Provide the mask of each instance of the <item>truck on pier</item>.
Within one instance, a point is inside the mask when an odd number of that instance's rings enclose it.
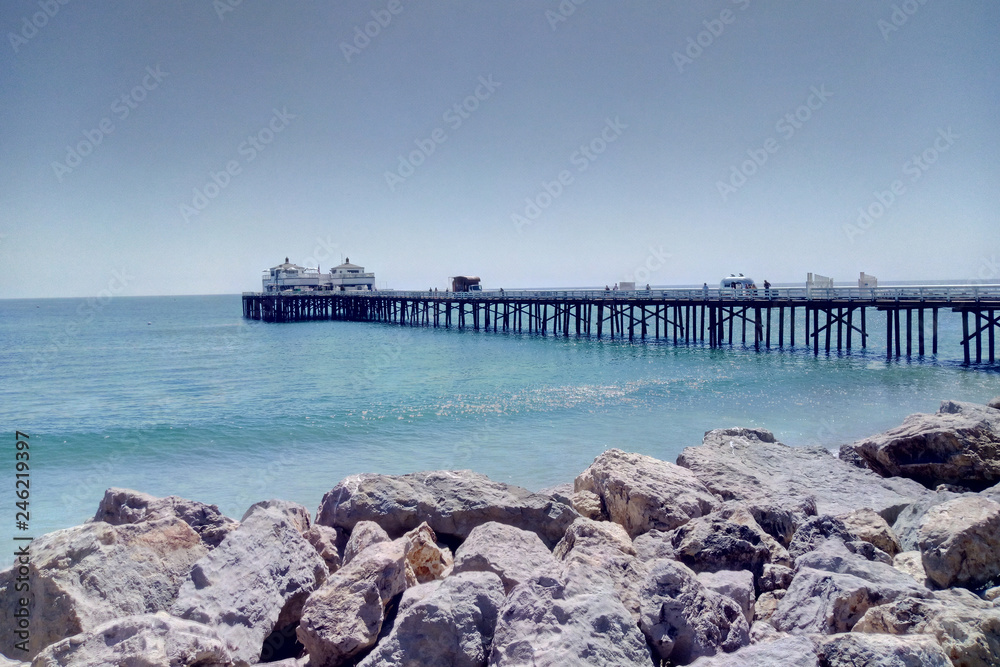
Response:
[[[452,290],[454,292],[463,292],[482,291],[481,282],[479,276],[456,276],[451,278]]]

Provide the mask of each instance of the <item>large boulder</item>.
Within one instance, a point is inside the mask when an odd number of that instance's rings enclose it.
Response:
[[[869,609],[853,628],[855,633],[875,633],[912,636],[922,634],[933,635],[941,645],[955,667],[977,667],[1000,664],[1000,608],[961,588],[935,592],[932,597],[916,598],[904,598]]]
[[[259,657],[265,639],[274,631],[298,622],[305,599],[323,583],[328,575],[327,565],[303,535],[286,508],[260,505],[245,516],[239,528],[228,535],[222,543],[194,565],[188,579],[181,588],[172,609],[175,616],[212,626],[228,643],[231,653],[238,659],[252,664]]]
[[[697,574],[698,581],[709,590],[732,599],[741,607],[749,625],[753,626],[754,618],[754,608],[756,596],[754,577],[750,571],[744,570],[722,570],[714,572],[702,572]]]
[[[491,521],[496,521],[534,532],[550,547],[557,543],[570,523],[579,515],[571,508],[544,495],[533,493],[523,488],[494,481],[484,475],[467,470],[422,472],[398,476],[367,474],[349,476],[324,495],[318,511],[317,523],[350,531],[361,520],[376,521],[393,539],[425,522],[441,537],[449,536],[463,541],[476,526]]]
[[[310,595],[305,603],[296,633],[315,665],[325,667],[343,664],[374,644],[382,628],[385,608],[392,598],[417,583],[406,559],[406,540],[398,540],[373,544],[331,576],[322,587]]]
[[[488,665],[492,667],[520,667],[526,665],[537,667],[591,666],[598,667],[653,667],[652,657],[643,636],[632,617],[613,593],[605,592],[568,596],[564,582],[556,578],[542,575],[520,585],[512,590],[500,612]]]
[[[725,500],[740,500],[752,506],[796,508],[794,519],[797,525],[815,513],[839,515],[865,507],[871,508],[891,522],[902,508],[927,494],[927,490],[911,480],[884,478],[841,461],[823,447],[791,447],[776,441],[772,433],[763,429],[715,429],[706,433],[701,446],[685,448],[678,458],[678,464],[689,469],[714,493]],[[758,523],[771,534],[781,539],[769,526],[769,521],[755,514]]]
[[[32,585],[29,603],[31,630],[27,657],[33,657],[46,646],[67,637],[92,630],[103,623],[123,616],[153,613],[170,608],[194,564],[208,553],[208,547],[189,525],[175,516],[122,525],[94,522],[44,535],[31,543],[27,576]],[[20,597],[15,590],[20,564],[0,573],[0,635],[8,639],[0,643],[0,651],[11,657],[26,657],[10,641],[16,629],[15,607]]]
[[[497,575],[503,583],[505,595],[519,584],[527,581],[535,571],[541,569],[546,572],[554,572],[557,563],[551,552],[535,533],[496,522],[489,522],[473,529],[468,537],[456,551],[453,572],[489,572]]]
[[[370,545],[378,543],[391,541],[391,539],[386,531],[378,524],[372,521],[359,521],[352,529],[343,554],[342,565],[347,565],[358,554]]]
[[[815,645],[809,638],[802,636],[784,636],[773,640],[743,647],[735,652],[700,658],[692,663],[692,667],[776,667],[780,666],[809,667],[820,667]]]
[[[892,557],[902,551],[900,541],[884,518],[873,510],[866,507],[837,517],[844,523],[848,532],[860,539],[869,542]]]
[[[948,401],[944,401],[936,414],[912,414],[905,418],[902,424],[883,433],[842,447],[843,456],[861,460],[865,466],[886,477],[909,477],[932,489],[940,484],[960,485],[978,490],[1000,483],[1000,411],[981,405]]]
[[[628,453],[618,449],[610,449],[599,456],[575,481],[575,491],[590,491],[600,498],[604,512],[611,520],[623,526],[631,538],[653,529],[669,531],[692,519],[709,513],[717,506],[718,500],[691,472],[674,464],[640,454]]]
[[[817,641],[817,651],[822,667],[856,667],[860,665],[867,667],[952,667],[952,663],[940,644],[931,636],[905,636],[879,635],[853,632],[833,636],[826,639]]]
[[[867,609],[899,598],[928,596],[930,592],[911,577],[887,564],[868,560],[850,551],[841,539],[831,538],[814,550],[797,559],[795,575],[771,619],[771,623],[780,631],[795,633],[817,633],[830,634],[850,631]]]
[[[164,518],[177,517],[192,527],[209,547],[215,547],[224,539],[227,534],[238,527],[238,522],[221,514],[218,507],[174,496],[160,498],[134,490],[114,487],[107,489],[93,520],[115,525],[132,524]]]
[[[791,557],[796,558],[812,551],[832,537],[836,537],[846,542],[854,541],[858,538],[846,528],[846,524],[838,518],[824,514],[810,518],[801,525],[794,535],[788,550]]]
[[[981,497],[973,495],[955,499],[931,508],[926,515],[919,530],[919,548],[924,569],[928,577],[940,587],[959,586],[970,588],[984,587],[1000,578],[1000,503]]]
[[[696,667],[771,667],[788,665],[818,667],[951,667],[951,663],[940,645],[931,637],[904,637],[851,633],[844,633],[827,637],[814,635],[806,636],[779,636],[772,640],[746,647],[734,653],[701,659],[692,664]]]
[[[787,551],[778,541],[761,528],[748,509],[739,503],[731,502],[708,515],[694,519],[662,537],[670,543],[675,558],[697,572],[710,572],[722,570],[749,570],[759,577],[765,564],[792,565]]]
[[[212,628],[196,622],[178,619],[163,612],[153,614],[128,616],[99,625],[87,632],[60,641],[47,647],[33,660],[32,667],[105,667],[109,665],[134,665],[144,667],[174,667],[192,665],[208,667],[227,667],[242,664],[234,659],[225,642]]]
[[[706,588],[689,568],[678,562],[662,559],[651,562],[649,573],[640,592],[641,608],[640,627],[659,657],[681,665],[689,664],[699,657],[724,652],[732,652],[749,643],[749,625],[743,610],[733,599],[716,593]]]
[[[623,527],[616,523],[605,521],[595,521],[580,516],[567,530],[563,538],[551,554],[561,566],[562,579],[566,582],[566,594],[571,595],[593,593],[600,590],[609,591],[616,595],[637,621],[640,611],[639,591],[648,572],[646,565],[636,557],[632,543]]]
[[[451,573],[453,566],[453,555],[448,547],[439,546],[434,532],[426,522],[405,534],[404,538],[406,542],[405,557],[417,582],[421,584],[440,579]]]
[[[270,499],[257,502],[250,506],[244,514],[240,521],[244,521],[253,513],[261,509],[269,509],[280,514],[301,534],[305,535],[311,529],[311,521],[309,512],[302,504],[280,499]]]
[[[904,508],[895,520],[892,526],[893,532],[898,538],[902,552],[917,550],[919,542],[919,530],[925,516],[932,507],[966,495],[971,496],[976,494],[962,494],[944,490],[939,490],[928,494],[919,500]]]
[[[346,543],[345,535],[343,530],[313,524],[303,535],[326,563],[330,573],[337,571],[342,565],[341,554]]]
[[[482,667],[489,656],[500,608],[505,600],[503,585],[495,574],[484,572],[465,572],[407,589],[402,596],[395,622],[388,636],[381,640],[373,651],[359,663],[359,667],[378,667],[388,665],[420,665],[424,667]]]

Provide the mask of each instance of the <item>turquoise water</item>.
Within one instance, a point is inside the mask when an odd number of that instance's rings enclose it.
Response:
[[[115,298],[106,304],[78,299],[0,301],[0,421],[4,426],[4,512],[0,514],[0,538],[9,543],[13,530],[14,430],[29,432],[32,457],[31,535],[80,523],[93,514],[105,488],[124,485],[158,495],[177,494],[214,504],[236,519],[256,500],[278,496],[316,508],[323,493],[347,475],[360,472],[401,473],[424,469],[471,468],[497,479],[536,489],[573,480],[604,448],[617,447],[671,460],[712,428],[741,425],[766,427],[787,443],[835,446],[898,424],[909,412],[934,411],[942,399],[983,401],[1000,394],[1000,373],[961,367],[957,317],[943,311],[941,355],[934,360],[885,362],[882,315],[869,311],[870,351],[814,356],[810,350],[711,349],[654,342],[634,343],[339,322],[268,324],[243,320],[240,296]]]

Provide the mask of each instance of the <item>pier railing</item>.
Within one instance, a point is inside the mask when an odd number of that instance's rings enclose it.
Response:
[[[852,287],[814,288],[794,287],[768,288],[686,288],[623,290],[606,290],[602,289],[576,290],[543,289],[489,290],[466,292],[396,290],[339,292],[335,291],[301,292],[288,291],[268,294],[335,295],[372,298],[385,297],[412,299],[486,300],[493,299],[585,300],[637,300],[726,301],[736,300],[791,301],[820,301],[843,300],[877,302],[884,301],[912,301],[971,302],[1000,300],[1000,284],[971,284],[967,285],[928,285],[864,288]],[[245,292],[243,296],[262,296],[266,294]]]

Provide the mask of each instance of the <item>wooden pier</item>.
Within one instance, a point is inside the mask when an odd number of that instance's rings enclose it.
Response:
[[[995,332],[1000,326],[996,313],[1000,308],[1000,285],[951,285],[887,288],[661,289],[629,291],[576,290],[543,290],[462,292],[367,291],[363,292],[243,293],[244,317],[269,322],[291,322],[317,320],[363,321],[484,331],[606,337],[613,339],[665,339],[677,344],[706,343],[713,348],[739,343],[760,348],[796,346],[796,332],[804,332],[798,344],[811,347],[815,353],[868,347],[868,308],[886,313],[886,357],[917,356],[939,353],[939,311],[946,308],[962,314],[964,363],[984,363],[984,352],[989,364],[995,364]]]

